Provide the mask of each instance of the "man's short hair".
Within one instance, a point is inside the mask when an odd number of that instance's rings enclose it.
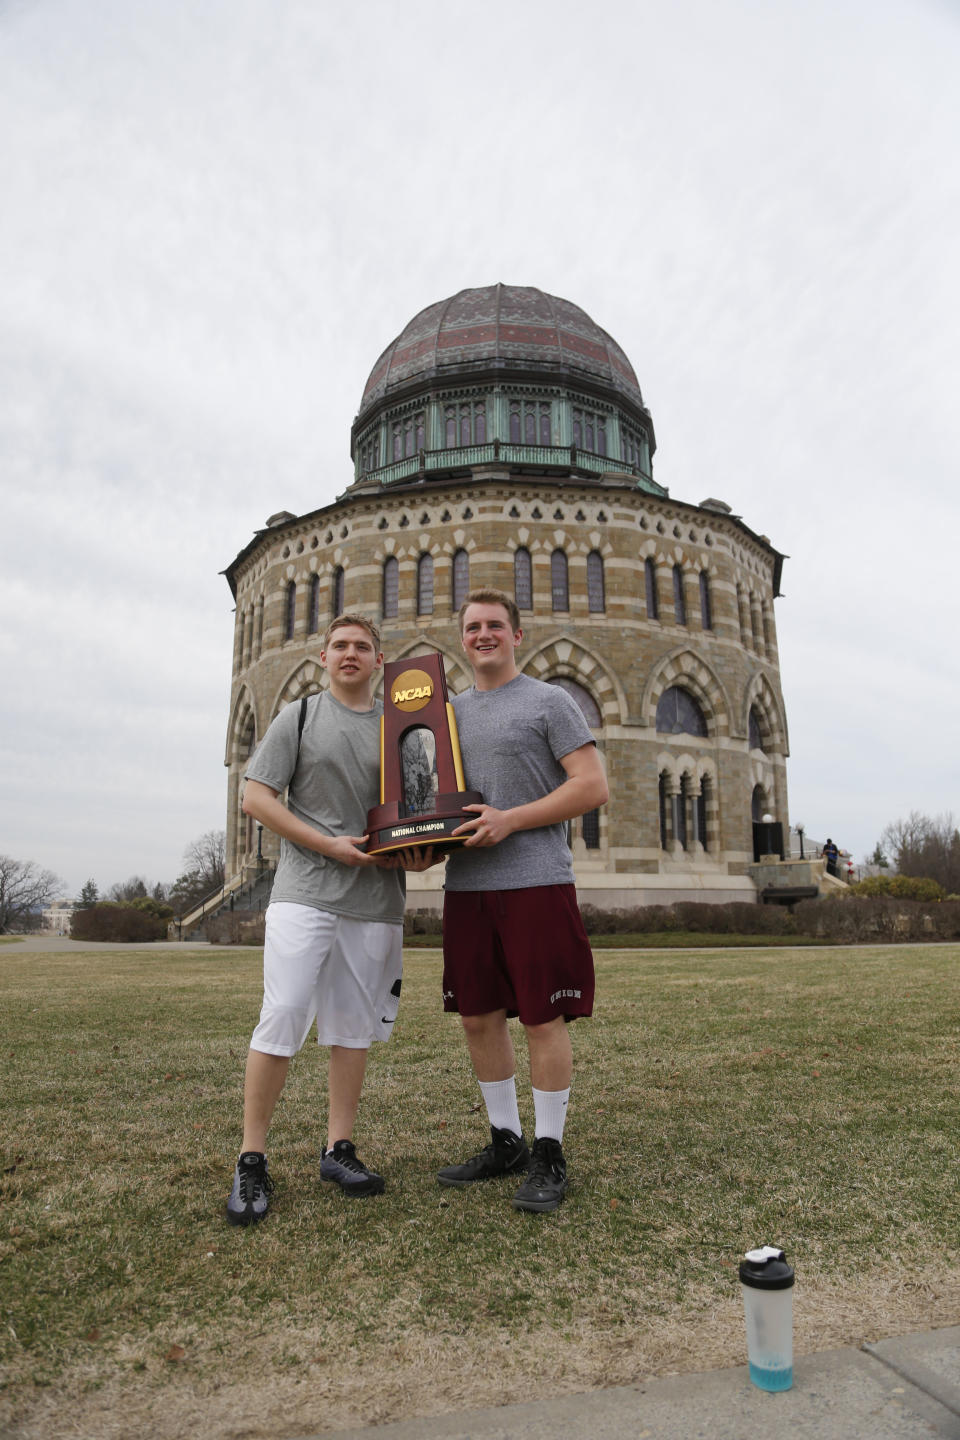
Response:
[[[471,591],[466,597],[459,610],[458,615],[459,633],[463,635],[464,619],[467,606],[477,603],[501,605],[508,613],[513,634],[521,629],[520,612],[515,600],[505,592],[491,588],[480,588]]]
[[[366,616],[354,613],[343,613],[334,618],[324,633],[323,642],[323,649],[328,648],[332,634],[338,629],[347,626],[359,626],[368,632],[373,642],[375,650],[379,655],[381,648],[381,638],[379,628]]]

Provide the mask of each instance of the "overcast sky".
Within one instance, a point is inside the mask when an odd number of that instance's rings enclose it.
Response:
[[[655,478],[686,502],[717,496],[787,555],[777,621],[792,754],[788,771],[791,817],[864,857],[887,822],[910,812],[960,812],[956,664],[960,328],[960,9],[945,0],[642,0],[586,6],[563,0],[335,4],[312,0],[0,0],[0,851],[57,871],[71,895],[86,881],[173,880],[188,841],[223,824],[233,614],[223,569],[274,510],[305,512],[330,502],[350,484],[349,430],[372,362],[417,310],[464,287],[501,282],[536,286],[580,304],[630,355],[657,428]]]

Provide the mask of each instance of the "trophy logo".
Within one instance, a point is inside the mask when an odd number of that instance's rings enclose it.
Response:
[[[368,853],[377,854],[410,847],[448,850],[463,844],[467,836],[454,837],[452,833],[469,818],[462,806],[483,803],[479,792],[466,790],[454,712],[448,698],[442,657],[437,653],[389,663],[384,666],[384,711],[381,721],[381,767],[380,804],[367,813]]]
[[[397,708],[407,713],[422,709],[428,702],[434,693],[431,679],[422,669],[412,669],[401,673],[389,688],[392,702]]]

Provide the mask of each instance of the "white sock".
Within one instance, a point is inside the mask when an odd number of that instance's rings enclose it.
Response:
[[[533,1094],[536,1120],[535,1133],[536,1138],[554,1138],[558,1143],[562,1141],[570,1090],[569,1087],[563,1091],[547,1092],[533,1088]]]
[[[521,1124],[519,1115],[515,1079],[514,1075],[505,1080],[493,1082],[478,1082],[485,1102],[490,1123],[495,1128],[508,1130],[517,1136],[521,1135]]]

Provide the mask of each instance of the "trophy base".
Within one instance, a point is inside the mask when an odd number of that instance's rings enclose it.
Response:
[[[401,816],[399,802],[393,802],[374,807],[368,814],[367,821],[368,842],[365,848],[367,854],[375,855],[408,848],[424,849],[428,847],[440,852],[452,850],[462,845],[469,836],[454,836],[453,832],[472,817],[463,811],[463,805],[484,803],[480,792],[466,791],[435,797],[434,808],[428,812]]]

